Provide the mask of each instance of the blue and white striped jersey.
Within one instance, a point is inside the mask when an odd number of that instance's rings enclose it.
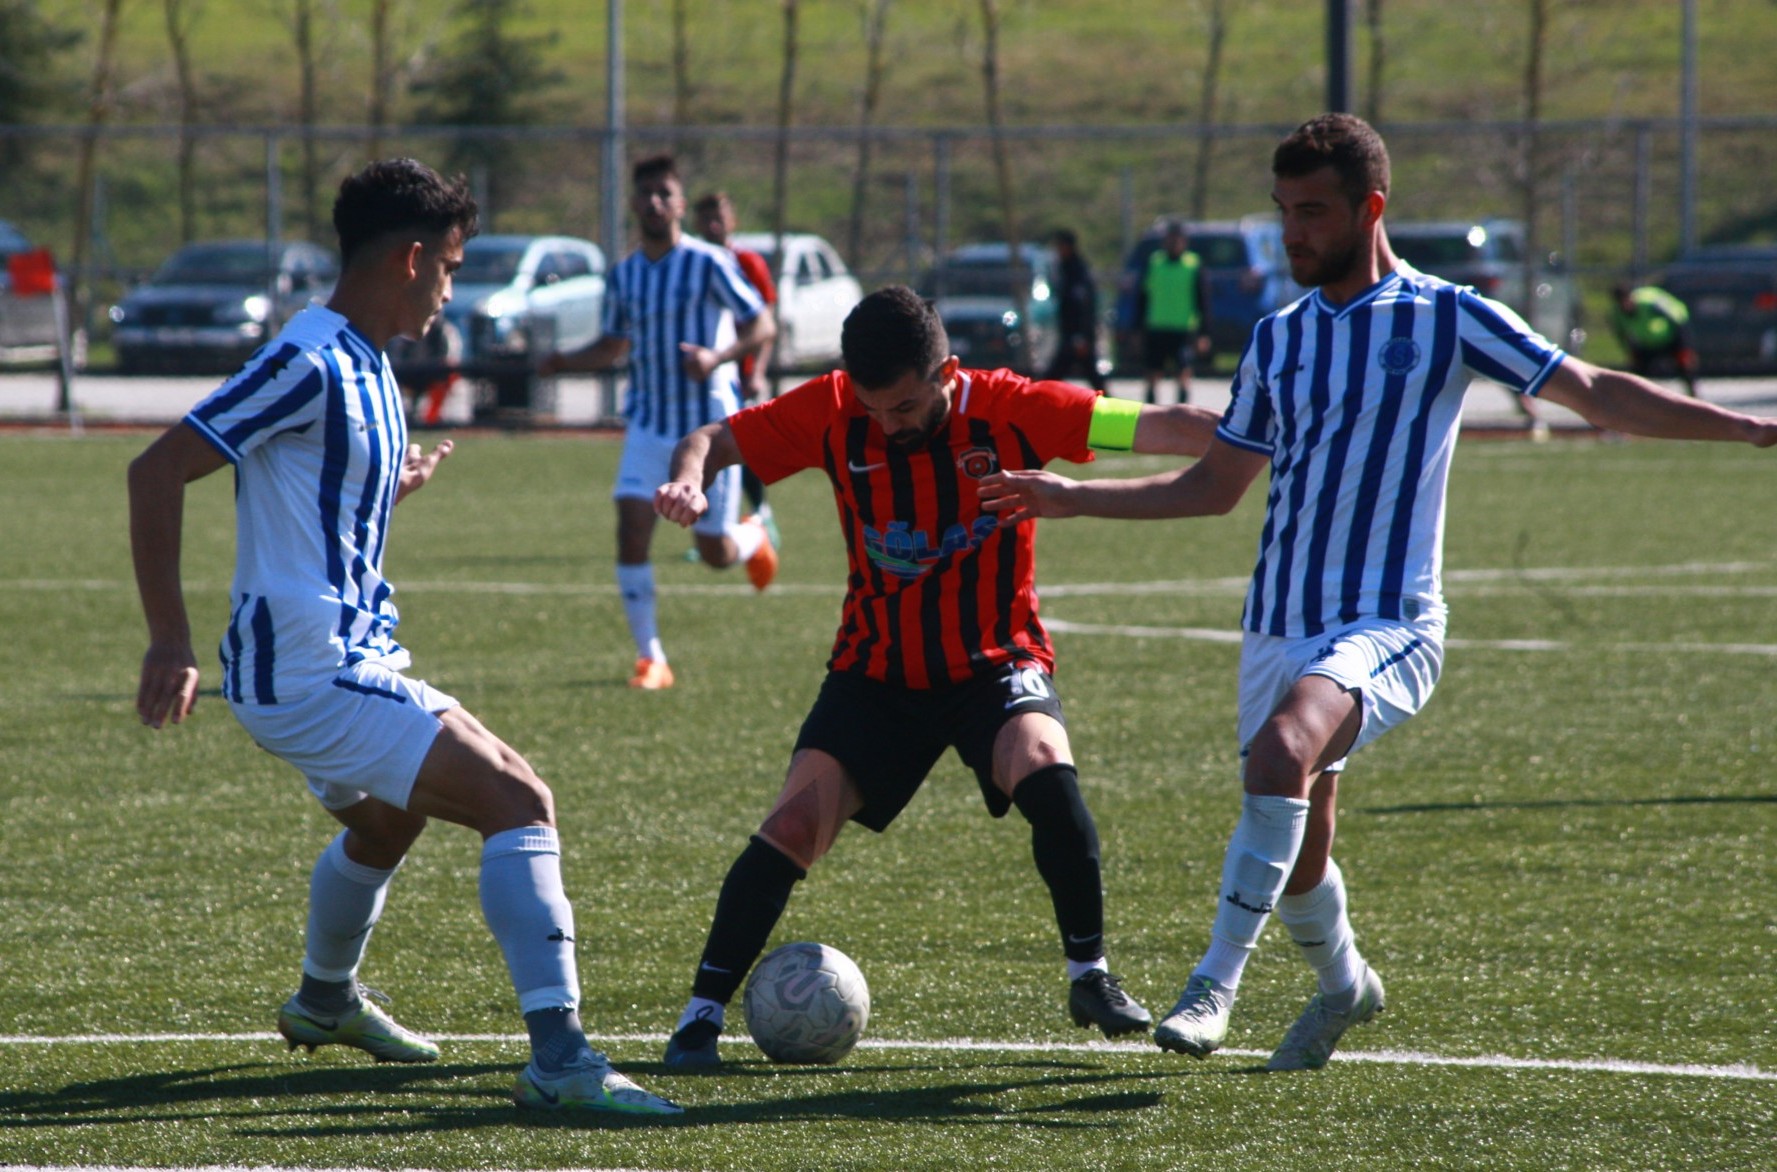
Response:
[[[1271,479],[1257,560],[1242,625],[1255,633],[1304,638],[1361,618],[1408,619],[1442,609],[1441,570],[1447,479],[1469,373],[1534,396],[1565,356],[1503,305],[1404,265],[1346,305],[1333,306],[1317,290],[1259,322],[1244,354],[1218,434],[1223,441],[1271,457]]]
[[[737,364],[725,364],[700,383],[685,374],[680,344],[686,342],[718,350],[735,339],[735,322],[747,322],[763,310],[763,302],[728,249],[687,236],[659,260],[651,261],[638,249],[612,269],[604,305],[603,333],[630,340],[630,387],[624,410],[629,426],[675,440],[704,425],[727,417],[740,407]]]
[[[184,419],[236,467],[236,554],[229,624],[221,643],[222,691],[232,702],[252,704],[285,704],[334,679],[341,667],[367,659],[382,660],[397,671],[409,666],[409,656],[392,637],[399,618],[380,566],[407,443],[407,427],[399,388],[384,354],[338,314],[317,304],[304,309],[236,375],[192,409]]]

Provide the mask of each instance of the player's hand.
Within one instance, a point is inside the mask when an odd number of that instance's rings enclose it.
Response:
[[[761,370],[755,370],[751,376],[747,379],[743,388],[744,400],[749,403],[766,401],[769,397],[769,381]]]
[[[397,497],[397,502],[424,485],[432,476],[441,462],[450,455],[454,448],[453,440],[444,439],[429,453],[424,453],[420,444],[410,444],[404,458]]]
[[[181,644],[151,644],[143,659],[136,705],[141,723],[155,729],[161,729],[167,721],[178,724],[194,709],[197,699],[199,672],[189,642]]]
[[[707,510],[708,503],[704,493],[696,486],[688,482],[675,480],[662,485],[657,489],[654,504],[657,515],[688,528]]]
[[[1000,527],[1008,527],[1039,516],[1064,517],[1073,515],[1074,511],[1068,502],[1068,494],[1078,483],[1044,470],[1002,470],[982,478],[978,485],[978,496],[985,511],[998,514]]]
[[[1777,446],[1777,419],[1758,417],[1749,420],[1748,433],[1748,440],[1754,447],[1763,448]]]
[[[697,381],[705,380],[721,364],[715,351],[709,348],[682,341],[679,346],[682,352],[682,365],[687,376]]]

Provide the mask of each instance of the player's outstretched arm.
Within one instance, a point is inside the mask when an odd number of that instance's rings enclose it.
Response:
[[[1595,426],[1631,434],[1659,438],[1751,443],[1759,448],[1777,445],[1777,419],[1749,415],[1673,393],[1651,381],[1629,373],[1602,368],[1570,356],[1551,374],[1539,397],[1569,408]]]
[[[1131,450],[1140,454],[1161,454],[1201,457],[1210,449],[1220,418],[1218,414],[1204,408],[1187,404],[1169,405],[1144,405],[1138,417]]]
[[[1198,462],[1185,469],[1143,478],[1077,481],[1042,470],[1004,470],[982,478],[978,491],[984,510],[998,514],[1002,527],[1035,517],[1091,516],[1126,519],[1155,519],[1224,514],[1232,510],[1268,461],[1265,456],[1216,440]]]
[[[190,427],[182,423],[170,428],[130,464],[128,475],[131,549],[138,589],[149,631],[149,646],[141,665],[136,709],[143,724],[159,729],[168,721],[179,723],[195,707],[199,679],[180,578],[183,509],[186,484],[213,472],[227,463],[220,453]]]
[[[658,488],[655,497],[655,511],[663,518],[686,527],[692,525],[709,507],[704,491],[720,470],[740,461],[739,448],[726,421],[704,425],[686,436],[675,446],[670,467],[670,480]]]
[[[546,377],[564,373],[589,373],[609,370],[623,365],[629,356],[630,344],[628,337],[606,334],[580,350],[550,353],[538,362],[538,373]]]
[[[453,441],[445,438],[429,453],[424,453],[420,444],[410,444],[404,458],[396,500],[398,504],[414,491],[427,483],[439,465],[454,449]]]

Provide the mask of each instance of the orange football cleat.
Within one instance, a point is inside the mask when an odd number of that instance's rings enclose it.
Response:
[[[755,553],[746,560],[745,567],[748,578],[757,591],[764,591],[775,578],[779,565],[779,556],[766,527],[756,514],[743,519],[742,524],[758,525],[764,535]]]
[[[670,688],[674,685],[674,675],[667,661],[639,657],[635,664],[634,673],[628,682],[629,687],[647,690],[662,690]]]

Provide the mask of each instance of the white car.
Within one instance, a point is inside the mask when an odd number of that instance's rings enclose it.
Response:
[[[834,248],[820,236],[804,233],[784,233],[784,256],[777,256],[776,237],[770,233],[739,233],[729,238],[732,247],[762,254],[777,284],[778,302],[776,308],[778,331],[773,351],[773,365],[780,370],[807,369],[833,363],[839,359],[842,322],[863,296],[862,289]]]
[[[443,320],[456,331],[462,359],[468,364],[532,358],[538,349],[573,350],[589,344],[599,336],[606,284],[604,255],[598,246],[587,240],[564,236],[489,235],[473,237],[465,244],[463,264],[453,278],[453,299],[446,307]]]

